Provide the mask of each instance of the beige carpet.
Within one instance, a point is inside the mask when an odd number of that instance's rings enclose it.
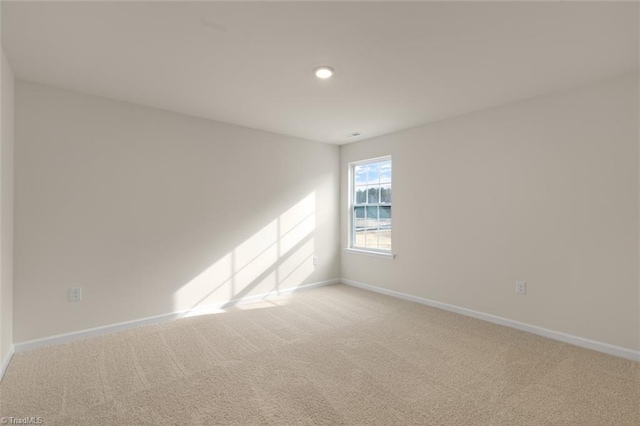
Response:
[[[179,320],[15,355],[0,386],[0,412],[2,416],[41,416],[45,425],[250,425],[254,424],[467,425],[640,425],[640,364],[631,362],[424,306],[340,285],[301,292],[278,300],[233,308],[223,313]]]

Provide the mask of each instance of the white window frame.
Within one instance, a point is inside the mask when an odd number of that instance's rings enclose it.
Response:
[[[355,207],[361,205],[356,205],[354,198],[355,196],[355,168],[360,165],[385,161],[391,161],[391,186],[393,190],[393,163],[391,155],[387,155],[348,163],[348,246],[347,251],[357,253],[392,258],[396,256],[392,254],[393,244],[393,238],[391,244],[391,249],[368,248],[355,245]],[[377,207],[384,206],[388,206],[392,208],[393,200],[389,203],[383,203],[365,204],[365,206]]]

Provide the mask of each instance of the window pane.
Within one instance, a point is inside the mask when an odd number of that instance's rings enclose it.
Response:
[[[390,249],[391,239],[391,226],[392,222],[391,215],[391,207],[381,206],[379,209],[379,220],[378,224],[380,245],[388,244]]]
[[[383,183],[387,183],[391,182],[391,161],[389,160],[390,161],[385,161],[380,163],[379,170],[380,182]]]
[[[359,165],[354,167],[354,180],[356,185],[362,185],[366,184],[366,177],[367,175],[366,170],[367,166],[365,165]]]
[[[365,214],[365,219],[362,219],[361,223],[363,227],[364,232],[364,236],[361,238],[363,242],[363,247],[370,248],[378,248],[378,239],[377,235],[378,227],[378,207],[366,207]]]
[[[364,230],[367,226],[368,221],[366,217],[365,216],[365,207],[355,207],[354,210],[354,227],[357,231],[359,228]]]
[[[367,182],[370,184],[378,184],[379,180],[379,163],[372,163],[367,165]]]
[[[378,207],[366,207],[366,218],[369,220],[373,220],[377,221],[378,217]],[[377,227],[377,222],[373,223],[370,224],[372,225],[366,225],[368,226]]]
[[[379,249],[390,250],[391,248],[391,224],[392,220],[391,207],[389,206],[379,207],[379,229],[378,233],[379,243]]]
[[[359,247],[366,247],[366,231],[363,229],[356,229],[355,233],[355,237],[354,246]]]
[[[380,188],[379,195],[380,199],[380,203],[391,203],[391,185],[389,184],[382,184]]]
[[[373,232],[367,232],[366,235],[366,248],[374,249],[378,249],[378,236],[376,231],[371,231]]]
[[[381,229],[377,231],[378,243],[379,244],[378,248],[381,249],[386,250],[390,250],[391,248],[391,229],[389,228],[387,229]]]
[[[379,187],[375,186],[377,187],[368,187],[368,204],[372,204],[379,203]]]
[[[389,206],[383,206],[379,207],[379,218],[381,221],[386,220],[391,220],[391,207]]]
[[[366,192],[367,190],[366,186],[359,186],[354,190],[356,191],[355,198],[355,203],[358,204],[362,204],[366,203]]]

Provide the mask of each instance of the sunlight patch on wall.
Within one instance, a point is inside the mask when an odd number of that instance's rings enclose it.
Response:
[[[220,298],[219,296],[223,293],[228,296],[233,274],[232,259],[232,253],[228,253],[188,283],[179,289],[174,296],[174,309],[177,310],[189,309],[200,304],[204,305],[213,303],[212,301]]]
[[[230,290],[230,300],[240,292],[244,290],[253,283],[257,286],[263,287],[264,283],[276,285],[276,277],[272,274],[267,272],[266,276],[261,276],[273,265],[278,261],[278,221],[275,220],[259,231],[237,247],[232,253],[234,268],[234,273],[232,283]]]
[[[177,291],[174,296],[174,311],[186,311],[185,316],[195,312],[208,313],[225,312],[220,307],[226,303],[243,298],[262,295],[296,287],[304,283],[314,270],[313,264],[315,220],[315,192],[308,195],[229,252]]]
[[[278,271],[280,288],[284,289],[298,286],[305,279],[313,272],[314,239],[312,237],[286,259],[282,261],[278,267]]]

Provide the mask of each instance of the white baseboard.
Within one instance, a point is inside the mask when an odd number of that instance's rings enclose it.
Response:
[[[12,344],[9,351],[5,357],[1,360],[0,369],[0,381],[2,381],[2,379],[6,370],[15,351],[15,348],[13,344]]]
[[[32,340],[15,344],[15,352],[17,353],[42,347],[74,341],[124,330],[146,325],[156,324],[162,322],[192,316],[202,315],[216,312],[229,307],[255,302],[300,291],[339,283],[339,278],[330,280],[289,288],[227,301],[219,304],[200,307],[149,317],[103,326]]]
[[[418,303],[452,312],[527,332],[581,347],[635,361],[640,361],[640,351],[638,351],[580,337],[562,332],[552,330],[529,324],[465,308],[395,291],[377,287],[367,284],[347,279],[340,279],[342,283],[352,286],[386,295]]]

